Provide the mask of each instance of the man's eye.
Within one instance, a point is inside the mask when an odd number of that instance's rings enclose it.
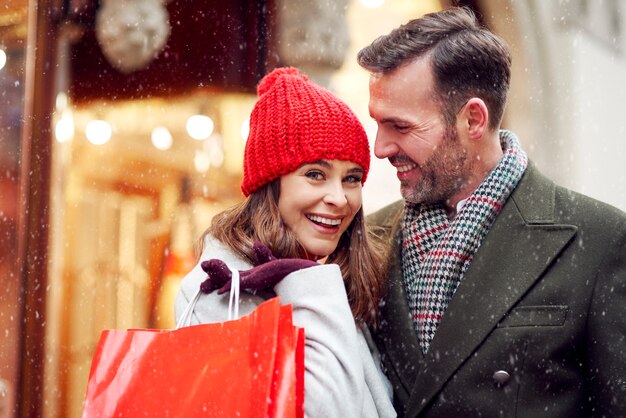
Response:
[[[404,132],[408,130],[409,128],[409,126],[401,125],[393,125],[394,129],[400,132]]]

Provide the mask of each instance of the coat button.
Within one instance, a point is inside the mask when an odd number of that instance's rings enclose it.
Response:
[[[507,371],[503,370],[499,370],[494,373],[492,377],[496,386],[503,386],[507,384],[510,379],[510,375]]]

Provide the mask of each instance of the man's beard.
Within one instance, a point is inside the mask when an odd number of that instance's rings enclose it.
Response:
[[[425,163],[419,166],[421,174],[420,182],[411,189],[402,181],[402,194],[405,200],[412,203],[445,203],[465,185],[469,179],[473,166],[473,162],[469,157],[466,149],[461,146],[458,139],[458,134],[454,126],[447,128],[442,141],[433,154]]]

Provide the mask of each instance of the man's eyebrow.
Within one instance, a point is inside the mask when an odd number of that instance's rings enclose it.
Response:
[[[402,118],[396,117],[387,117],[379,120],[377,121],[380,123],[399,123],[406,124],[411,123],[407,120]]]
[[[407,120],[400,117],[395,116],[391,116],[385,117],[379,119],[374,115],[370,112],[370,117],[374,120],[379,123],[409,123],[411,122]]]

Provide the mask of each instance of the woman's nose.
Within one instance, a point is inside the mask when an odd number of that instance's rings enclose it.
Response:
[[[325,192],[324,201],[325,203],[330,204],[341,207],[347,204],[347,199],[346,194],[344,190],[343,185],[340,181],[335,182],[329,182],[328,186]]]

